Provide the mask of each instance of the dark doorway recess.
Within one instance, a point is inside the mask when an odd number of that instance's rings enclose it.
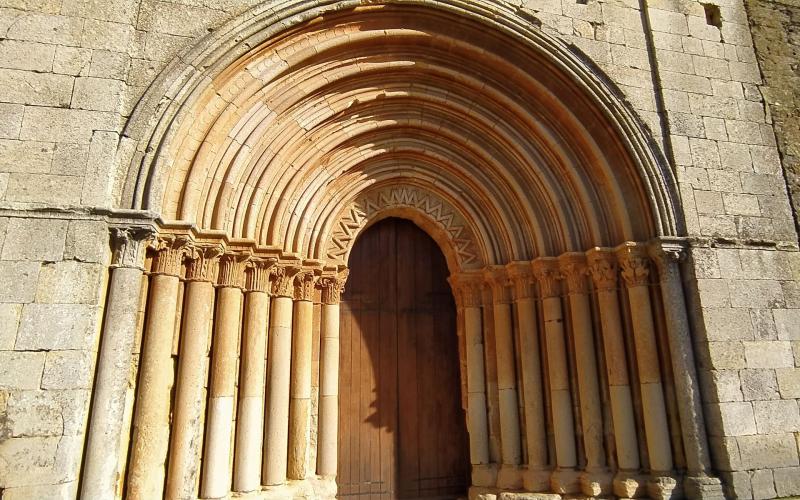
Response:
[[[358,239],[349,259],[350,276],[342,299],[341,322],[338,497],[342,498],[383,499],[405,498],[444,499],[464,497],[468,489],[469,459],[464,414],[460,404],[459,361],[457,345],[455,305],[446,279],[448,272],[444,257],[435,242],[424,232],[409,221],[391,218],[379,222],[365,231]]]

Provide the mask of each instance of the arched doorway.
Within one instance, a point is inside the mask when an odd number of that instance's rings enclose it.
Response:
[[[447,267],[444,257],[435,242],[412,222],[391,218],[379,222],[363,233],[350,256],[350,276],[341,304],[340,398],[339,413],[339,497],[381,499],[404,498],[455,498],[466,495],[469,479],[468,449],[464,415],[460,403],[459,362],[454,301],[447,282]]]

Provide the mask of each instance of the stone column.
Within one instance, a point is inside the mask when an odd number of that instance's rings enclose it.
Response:
[[[589,267],[597,292],[608,381],[617,460],[620,471],[613,480],[614,494],[624,498],[632,498],[640,494],[640,482],[637,477],[640,466],[639,450],[627,364],[627,357],[619,301],[617,292],[618,268],[613,251],[596,248],[588,252]]]
[[[587,460],[585,472],[580,475],[581,488],[584,494],[592,497],[605,495],[611,492],[611,479],[608,473],[603,442],[604,431],[598,379],[597,358],[596,358],[588,283],[586,277],[588,271],[585,256],[580,253],[567,253],[558,258],[562,272],[566,279],[578,378],[579,402],[584,448]]]
[[[296,480],[303,479],[307,476],[307,455],[309,444],[309,429],[311,410],[311,391],[313,316],[313,298],[315,286],[319,271],[312,269],[304,269],[294,277],[294,310],[293,319],[289,422],[288,478]]]
[[[153,233],[152,228],[145,226],[111,227],[111,239],[113,252],[102,336],[99,349],[91,410],[87,434],[87,442],[82,476],[81,499],[115,498],[120,467],[118,459],[121,444],[123,415],[125,410],[125,402],[130,373],[132,349],[136,332],[138,310],[141,299],[140,289],[142,280],[145,242]]]
[[[664,310],[667,321],[667,333],[675,384],[682,435],[687,464],[688,473],[684,481],[684,492],[690,498],[722,498],[722,487],[719,478],[710,477],[711,465],[708,440],[706,435],[702,404],[693,350],[693,343],[680,274],[679,263],[685,255],[683,247],[676,244],[661,243],[651,247],[650,252],[658,269]]]
[[[165,467],[170,433],[170,392],[173,381],[173,363],[171,357],[182,261],[184,256],[186,239],[173,236],[164,236],[155,243],[156,254],[151,272],[148,305],[141,356],[136,399],[132,428],[132,445],[128,476],[127,498],[134,500],[148,500],[162,497],[164,492]],[[117,450],[108,450],[111,455]]]
[[[532,269],[539,286],[544,322],[551,404],[554,437],[556,450],[556,467],[551,477],[551,487],[556,493],[569,494],[578,492],[578,475],[575,469],[577,465],[574,418],[570,390],[567,351],[560,294],[560,282],[562,278],[557,260],[553,258],[540,258],[533,261]]]
[[[511,282],[504,268],[493,268],[486,273],[486,279],[492,291],[492,302],[496,348],[499,406],[502,467],[498,474],[497,487],[507,489],[521,487],[521,478],[518,473],[518,466],[521,462],[521,452],[519,416],[519,404],[517,391],[515,351],[511,301]]]
[[[508,270],[514,284],[514,300],[519,330],[520,359],[521,365],[525,423],[528,455],[528,469],[523,478],[525,490],[534,492],[545,491],[549,488],[548,451],[545,418],[544,394],[542,382],[542,368],[539,337],[535,303],[533,295],[533,275],[530,262],[519,262],[508,265]]]
[[[205,392],[205,367],[208,354],[208,341],[214,306],[214,291],[213,282],[216,276],[218,257],[223,251],[221,245],[210,247],[194,246],[190,252],[190,260],[187,267],[178,367],[173,416],[169,466],[168,467],[166,497],[172,499],[183,499],[196,498],[199,479],[199,468],[203,437],[203,423]]]
[[[648,494],[654,498],[667,498],[675,486],[675,481],[670,475],[673,465],[673,461],[666,409],[662,385],[654,322],[649,291],[649,279],[650,273],[649,262],[644,248],[636,244],[626,243],[617,250],[622,272],[628,291],[642,402],[646,438],[652,478],[648,486]]]
[[[267,336],[270,300],[268,291],[270,285],[269,274],[277,259],[255,259],[250,262],[246,271],[246,288],[241,355],[240,377],[235,447],[233,489],[237,492],[248,492],[260,489],[264,423],[264,406]]]
[[[273,268],[273,279],[271,313],[269,329],[268,378],[268,395],[266,419],[266,430],[262,478],[262,484],[269,486],[282,484],[286,481],[287,467],[291,352],[292,348],[292,300],[294,289],[294,277],[301,269],[297,266],[280,266]]]
[[[240,313],[241,309],[244,262],[243,256],[228,254],[220,258],[219,275],[217,281],[217,304],[212,345],[208,406],[206,425],[206,441],[203,459],[201,490],[201,498],[222,498],[227,496],[231,489],[231,451],[234,410],[234,395],[236,383],[237,350],[240,333]]]
[[[339,334],[339,307],[341,295],[347,276],[346,270],[338,275],[325,275],[318,281],[322,292],[321,321],[320,388],[317,465],[317,474],[324,477],[336,477],[337,471],[338,436],[339,349],[340,345]]]

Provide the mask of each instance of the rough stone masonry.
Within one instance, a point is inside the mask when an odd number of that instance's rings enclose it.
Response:
[[[238,57],[255,48],[236,42],[253,34],[236,31],[265,10],[329,8],[331,2],[228,0],[0,0],[0,496],[3,500],[88,498],[81,482],[94,396],[103,384],[101,373],[122,373],[116,428],[118,449],[107,450],[115,496],[127,492],[123,470],[127,462],[147,304],[141,269],[153,274],[152,249],[133,251],[136,262],[120,259],[111,237],[114,228],[137,229],[139,243],[168,226],[159,213],[126,204],[132,168],[152,156],[177,165],[182,149],[166,140],[154,149],[144,131],[168,129],[163,138],[182,131],[157,122],[158,112],[194,91],[182,85],[190,76],[208,69],[190,65],[201,54],[219,52]],[[488,0],[419,2],[411,3],[444,9],[477,8],[488,18],[513,19],[540,33],[606,85],[648,134],[649,143],[675,180],[682,288],[691,329],[682,347],[692,353],[700,400],[696,411],[707,439],[710,481],[683,488],[632,490],[639,497],[665,491],[697,498],[719,496],[717,478],[728,498],[780,498],[800,495],[800,256],[798,245],[798,144],[800,127],[798,69],[798,2],[739,0]],[[135,319],[130,335],[120,341],[123,364],[100,372],[100,349],[115,314]],[[128,292],[137,299],[110,313],[111,278],[124,260],[134,270]],[[507,428],[511,413],[488,395],[489,427]],[[492,459],[505,436],[492,434],[484,454]],[[671,420],[672,446],[691,430]],[[235,100],[211,90],[208,108]],[[293,400],[321,399],[317,380],[310,395],[292,393]],[[211,395],[234,407],[228,385]],[[558,389],[572,394],[577,409],[581,392],[574,382]],[[313,496],[315,489],[299,487],[277,495]],[[656,325],[671,325],[663,309],[653,306]],[[216,235],[213,243],[235,246],[233,234]],[[236,352],[227,366],[232,389],[237,368]],[[302,20],[289,18],[274,30],[298,28]],[[178,348],[166,342],[167,359],[176,360]],[[362,1],[365,8],[404,1]],[[480,322],[480,311],[473,306],[469,322]],[[309,422],[320,417],[316,406],[307,411]],[[163,369],[178,378],[177,362]],[[545,455],[548,477],[556,462]],[[235,290],[247,288],[239,282],[225,285]],[[665,392],[680,385],[664,380]],[[292,301],[292,291],[275,296]],[[668,401],[689,398],[680,392]],[[172,275],[186,281],[185,270]],[[681,475],[687,464],[673,465]],[[303,473],[314,480],[314,467]],[[218,486],[229,496],[229,483]]]

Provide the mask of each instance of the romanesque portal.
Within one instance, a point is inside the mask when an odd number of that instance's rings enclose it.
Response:
[[[186,55],[186,63],[155,82],[136,110],[127,134],[140,138],[123,193],[128,206],[161,214],[156,225],[120,225],[109,296],[82,483],[85,498],[108,498],[121,489],[129,499],[225,497],[233,492],[267,498],[332,497],[343,474],[341,436],[353,431],[341,408],[352,396],[340,381],[344,334],[352,337],[352,312],[339,311],[353,245],[364,230],[389,218],[406,219],[425,231],[441,250],[455,302],[454,342],[430,345],[430,356],[456,356],[457,374],[441,375],[459,394],[450,395],[469,438],[463,454],[471,469],[464,485],[472,496],[499,491],[665,498],[719,486],[708,474],[710,465],[681,281],[680,217],[672,173],[641,123],[608,85],[563,45],[516,17],[451,0],[367,5],[344,1],[331,8],[293,2],[262,12]],[[136,366],[131,387],[117,367]],[[386,273],[376,268],[371,279],[381,283]],[[397,270],[396,277],[422,272],[416,269]],[[408,497],[429,497],[420,486]]]

